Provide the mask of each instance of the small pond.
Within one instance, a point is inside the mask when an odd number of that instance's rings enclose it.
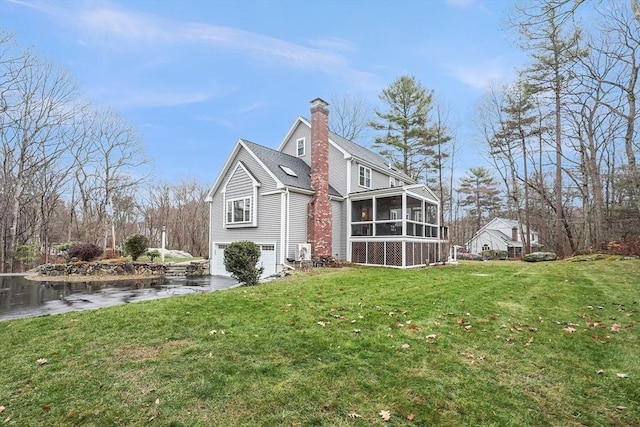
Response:
[[[112,306],[127,303],[187,294],[228,289],[239,284],[235,279],[212,276],[190,277],[170,277],[151,279],[141,279],[121,281],[67,282],[46,282],[30,281],[19,275],[0,275],[0,321],[5,320]]]

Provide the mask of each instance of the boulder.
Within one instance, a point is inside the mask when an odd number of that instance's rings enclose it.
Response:
[[[534,253],[527,254],[523,256],[523,260],[529,262],[553,261],[557,260],[557,256],[555,253],[551,252],[532,252]]]

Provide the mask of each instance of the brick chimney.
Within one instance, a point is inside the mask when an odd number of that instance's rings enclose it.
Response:
[[[517,227],[513,227],[512,230],[512,240],[514,241],[518,241],[518,229]]]
[[[331,256],[332,246],[332,211],[329,199],[329,148],[328,103],[317,97],[311,103],[311,185],[314,191],[312,198],[308,205],[307,224],[307,239],[311,246],[312,257]]]

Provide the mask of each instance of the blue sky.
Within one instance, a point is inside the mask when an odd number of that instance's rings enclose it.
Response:
[[[414,75],[453,111],[451,122],[458,126],[458,177],[469,167],[482,165],[473,119],[475,106],[490,84],[510,81],[525,59],[502,29],[513,2],[496,0],[341,0],[304,1],[212,0],[60,1],[0,0],[0,28],[14,35],[22,46],[33,46],[39,54],[69,71],[77,80],[84,96],[96,105],[114,108],[139,130],[155,173],[169,181],[194,178],[206,184],[212,183],[238,138],[244,138],[276,149],[297,116],[309,116],[309,102],[317,96],[327,100],[349,94],[365,98],[375,106],[382,107],[377,97],[382,90],[402,74]]]

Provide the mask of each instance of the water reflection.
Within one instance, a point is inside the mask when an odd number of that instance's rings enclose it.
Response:
[[[201,292],[209,292],[226,289],[236,285],[238,281],[228,278],[207,276],[190,278],[178,277],[101,282],[37,282],[28,280],[21,276],[2,275],[0,279],[0,321],[10,319],[104,307],[133,302]]]

